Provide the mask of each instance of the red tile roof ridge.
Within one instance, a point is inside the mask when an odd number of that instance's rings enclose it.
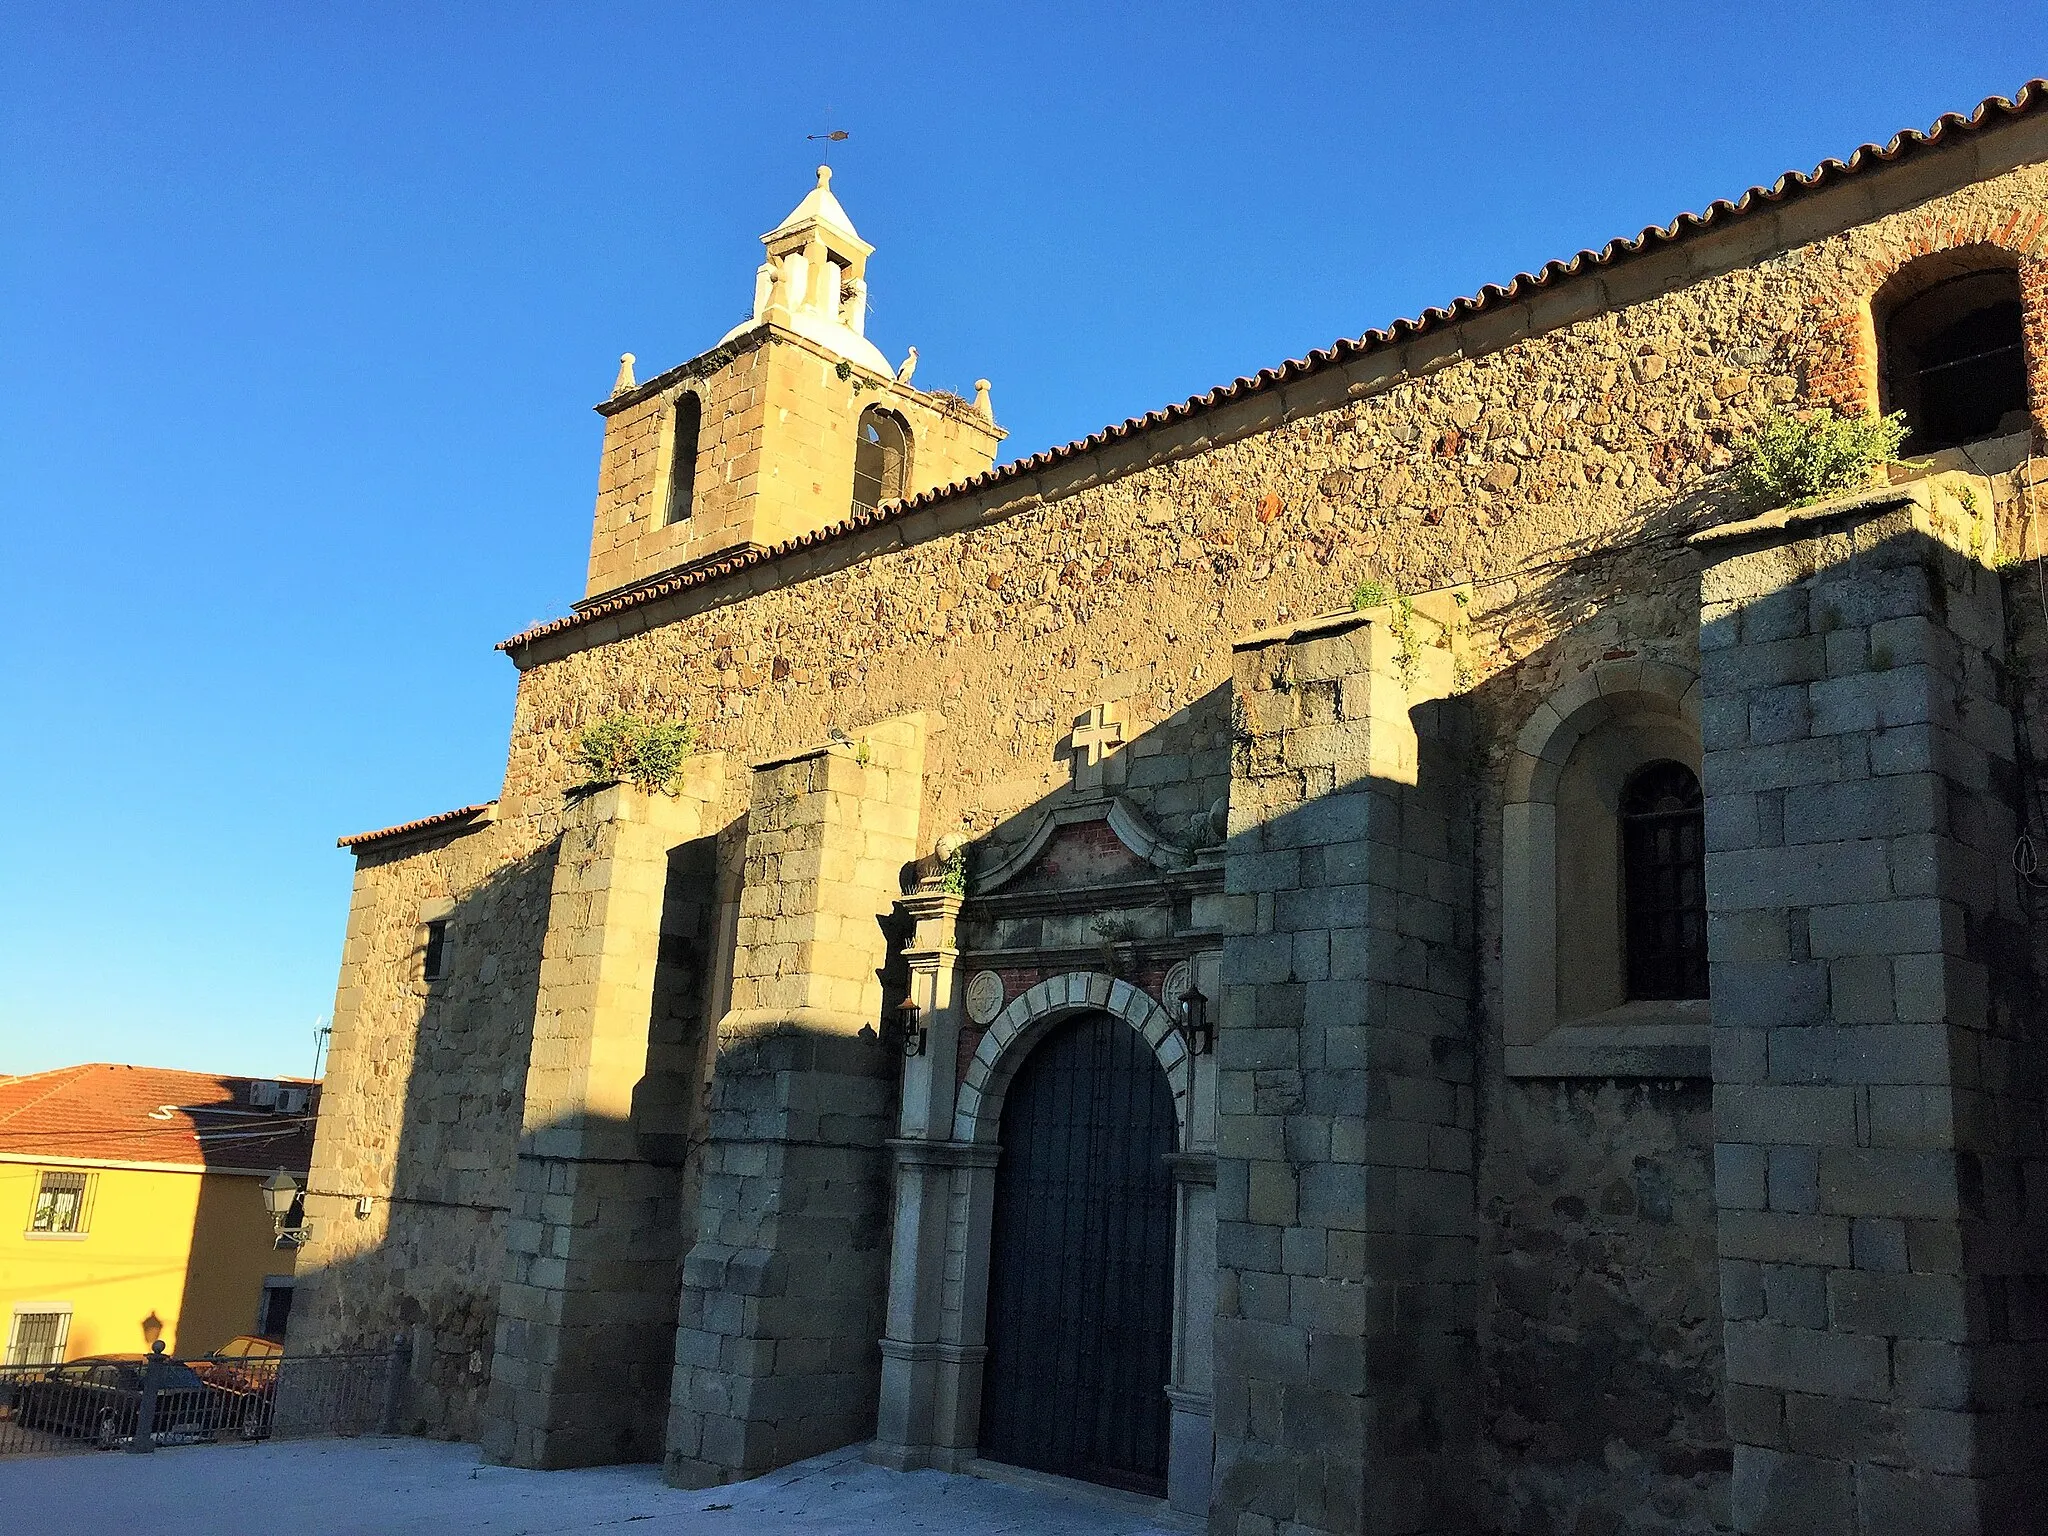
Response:
[[[432,828],[480,815],[496,805],[494,800],[461,807],[376,830],[341,837],[337,839],[336,847],[354,848],[378,841]]]
[[[537,624],[497,644],[506,652],[738,572],[769,564],[813,546],[838,541],[952,497],[987,488],[1152,429],[1176,423],[1254,393],[1313,374],[1573,278],[1688,239],[1708,229],[1942,143],[1946,136],[1980,131],[1994,118],[2017,118],[2048,107],[2048,78],[2034,77],[2011,97],[1987,96],[1969,114],[1943,113],[1926,132],[1903,129],[1884,144],[1865,143],[1844,160],[1825,159],[1810,173],[1789,169],[1768,186],[1751,186],[1736,200],[1716,199],[1701,214],[1682,212],[1666,226],[1649,225],[1638,233],[1516,275],[1507,284],[1482,284],[1476,296],[1464,297],[1320,349],[1178,403],[1103,428],[1086,437],[862,513],[772,546],[757,546],[723,561],[648,580],[567,616]]]

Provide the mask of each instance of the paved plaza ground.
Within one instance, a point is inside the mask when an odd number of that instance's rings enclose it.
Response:
[[[1168,1530],[1143,1503],[933,1472],[895,1473],[867,1464],[852,1450],[829,1453],[756,1480],[698,1493],[668,1488],[652,1465],[543,1473],[484,1465],[474,1447],[413,1439],[367,1438],[167,1449],[143,1457],[118,1452],[0,1459],[0,1529],[12,1536],[56,1536],[132,1532],[140,1536],[518,1536],[879,1536],[923,1532],[968,1536],[1045,1532],[1063,1536],[1150,1536]]]

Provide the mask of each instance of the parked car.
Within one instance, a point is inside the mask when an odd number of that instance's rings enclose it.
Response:
[[[111,1447],[133,1436],[139,1414],[147,1355],[129,1354],[86,1357],[50,1368],[42,1377],[18,1383],[14,1393],[14,1418],[22,1426],[58,1434],[92,1437],[100,1446]],[[241,1395],[210,1387],[194,1370],[178,1361],[159,1362],[159,1393],[151,1438],[168,1444],[211,1438],[241,1410]]]
[[[210,1387],[239,1399],[224,1426],[237,1429],[245,1438],[259,1438],[269,1431],[276,1396],[279,1370],[284,1351],[282,1342],[260,1335],[239,1335],[204,1358],[189,1362],[193,1371]]]

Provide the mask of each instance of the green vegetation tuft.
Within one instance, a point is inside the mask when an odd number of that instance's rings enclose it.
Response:
[[[590,785],[630,782],[646,790],[665,790],[679,773],[683,760],[696,749],[695,729],[687,722],[655,722],[627,713],[611,713],[585,729],[580,739],[578,758]]]
[[[1780,412],[1769,413],[1737,450],[1737,468],[1741,488],[1750,497],[1772,507],[1804,505],[1870,486],[1881,466],[1895,461],[1909,431],[1902,411],[1881,417],[1874,414],[1850,415],[1823,409],[1802,417]]]
[[[946,856],[939,882],[939,890],[949,894],[964,895],[968,894],[969,878],[968,863],[969,857],[967,845],[962,845]]]

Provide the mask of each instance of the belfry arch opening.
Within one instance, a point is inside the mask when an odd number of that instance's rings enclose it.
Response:
[[[2022,294],[2017,271],[1994,254],[1968,252],[1926,258],[1899,272],[1874,305],[1879,348],[1881,409],[1886,412],[1904,411],[1909,429],[1907,452],[1922,455],[2024,430],[2029,422]]]
[[[871,511],[886,501],[899,499],[906,493],[911,435],[903,419],[892,411],[870,405],[859,418],[855,458],[852,510],[856,512]]]
[[[670,459],[663,517],[664,525],[676,524],[689,518],[693,508],[695,474],[700,442],[701,420],[701,403],[697,395],[686,391],[675,402],[671,432]]]

